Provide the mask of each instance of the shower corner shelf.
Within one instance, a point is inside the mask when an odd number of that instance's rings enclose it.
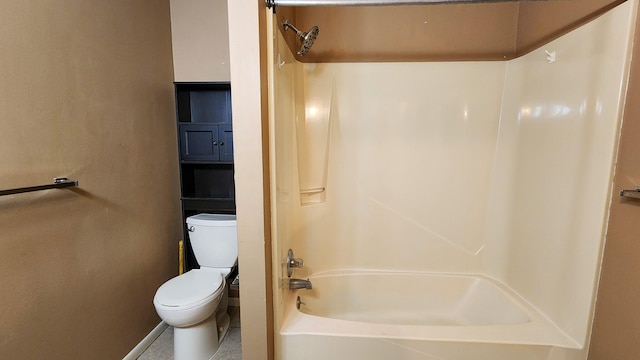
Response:
[[[621,190],[620,192],[620,196],[623,197],[636,199],[640,199],[640,187],[637,187],[633,190]]]

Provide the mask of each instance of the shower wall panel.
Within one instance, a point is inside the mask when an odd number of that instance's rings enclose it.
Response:
[[[296,95],[303,101],[296,104],[296,135],[298,160],[298,173],[300,189],[300,201],[302,205],[319,203],[326,201],[327,175],[330,152],[330,135],[332,119],[332,114],[334,86],[335,79],[326,75],[322,68],[315,66],[310,66],[298,71],[302,75],[295,78],[302,79],[302,86],[296,87]]]
[[[274,95],[269,99],[271,112],[270,117],[270,142],[277,145],[271,147],[270,154],[271,174],[274,180],[271,184],[273,222],[272,226],[273,238],[273,264],[278,264],[273,273],[274,283],[279,285],[274,291],[274,319],[278,329],[284,312],[284,303],[288,294],[288,290],[282,280],[287,278],[287,272],[283,262],[286,257],[289,248],[298,249],[293,243],[293,232],[298,215],[295,211],[300,205],[299,197],[298,174],[295,164],[296,158],[296,135],[295,128],[296,110],[302,107],[295,102],[300,102],[304,99],[296,95],[296,89],[301,86],[301,77],[295,75],[300,72],[302,65],[296,62],[292,54],[287,47],[281,33],[277,31],[272,31],[275,40],[270,49],[271,63],[269,70],[271,73],[269,86],[271,87],[269,94]]]
[[[296,249],[305,259],[305,270],[314,272],[339,268],[368,268],[425,271],[479,272],[479,254],[482,249],[491,177],[500,113],[505,62],[444,63],[412,63],[304,64],[305,78],[315,80],[312,85],[314,93],[332,94],[306,104],[307,115],[311,108],[333,108],[325,203],[296,209],[300,222],[294,238]],[[314,158],[298,158],[297,167],[310,166]]]
[[[612,171],[616,153],[629,56],[633,2],[628,2],[611,11],[604,16],[525,56],[508,62],[502,115],[489,217],[485,267],[487,272],[506,283],[543,311],[580,344],[585,340],[591,311],[595,283],[598,277],[601,252],[611,193]]]
[[[302,64],[297,62],[278,31],[273,54],[274,106],[272,117],[272,193],[274,197],[274,262],[279,268],[273,279],[279,287],[276,314],[286,299],[284,260],[288,247],[304,260],[305,267],[294,272],[300,279],[316,272],[348,268],[485,274],[505,283],[550,317],[560,329],[582,344],[589,336],[592,306],[611,191],[611,173],[614,165],[627,72],[631,24],[636,13],[637,1],[629,1],[594,21],[519,59],[503,62],[345,63]],[[296,123],[310,111],[313,105],[332,110],[325,158],[304,157],[298,150],[300,139],[314,134],[300,133]],[[300,165],[313,165],[319,158],[327,163],[325,198],[316,204],[301,206]],[[320,104],[305,103],[305,92],[330,95],[316,97]]]

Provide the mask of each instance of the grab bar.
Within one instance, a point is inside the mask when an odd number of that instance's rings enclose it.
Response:
[[[640,187],[638,187],[634,190],[621,190],[620,192],[620,196],[623,197],[627,197],[631,198],[640,199]]]
[[[16,194],[29,192],[59,188],[73,187],[78,186],[78,180],[69,180],[66,178],[62,177],[60,178],[54,178],[53,184],[35,186],[19,188],[4,190],[0,190],[0,196]]]

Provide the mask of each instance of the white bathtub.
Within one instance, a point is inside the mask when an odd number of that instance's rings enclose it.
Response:
[[[327,360],[356,359],[548,359],[555,349],[581,349],[581,344],[569,337],[545,316],[504,285],[483,276],[402,272],[356,271],[333,271],[310,276],[314,290],[298,290],[290,294],[282,327],[281,359]],[[296,302],[298,295],[305,304],[296,309]]]

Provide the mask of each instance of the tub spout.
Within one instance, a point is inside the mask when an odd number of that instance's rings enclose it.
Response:
[[[289,288],[290,290],[303,289],[311,290],[312,289],[312,285],[309,279],[305,280],[292,278],[293,279],[289,279]]]

